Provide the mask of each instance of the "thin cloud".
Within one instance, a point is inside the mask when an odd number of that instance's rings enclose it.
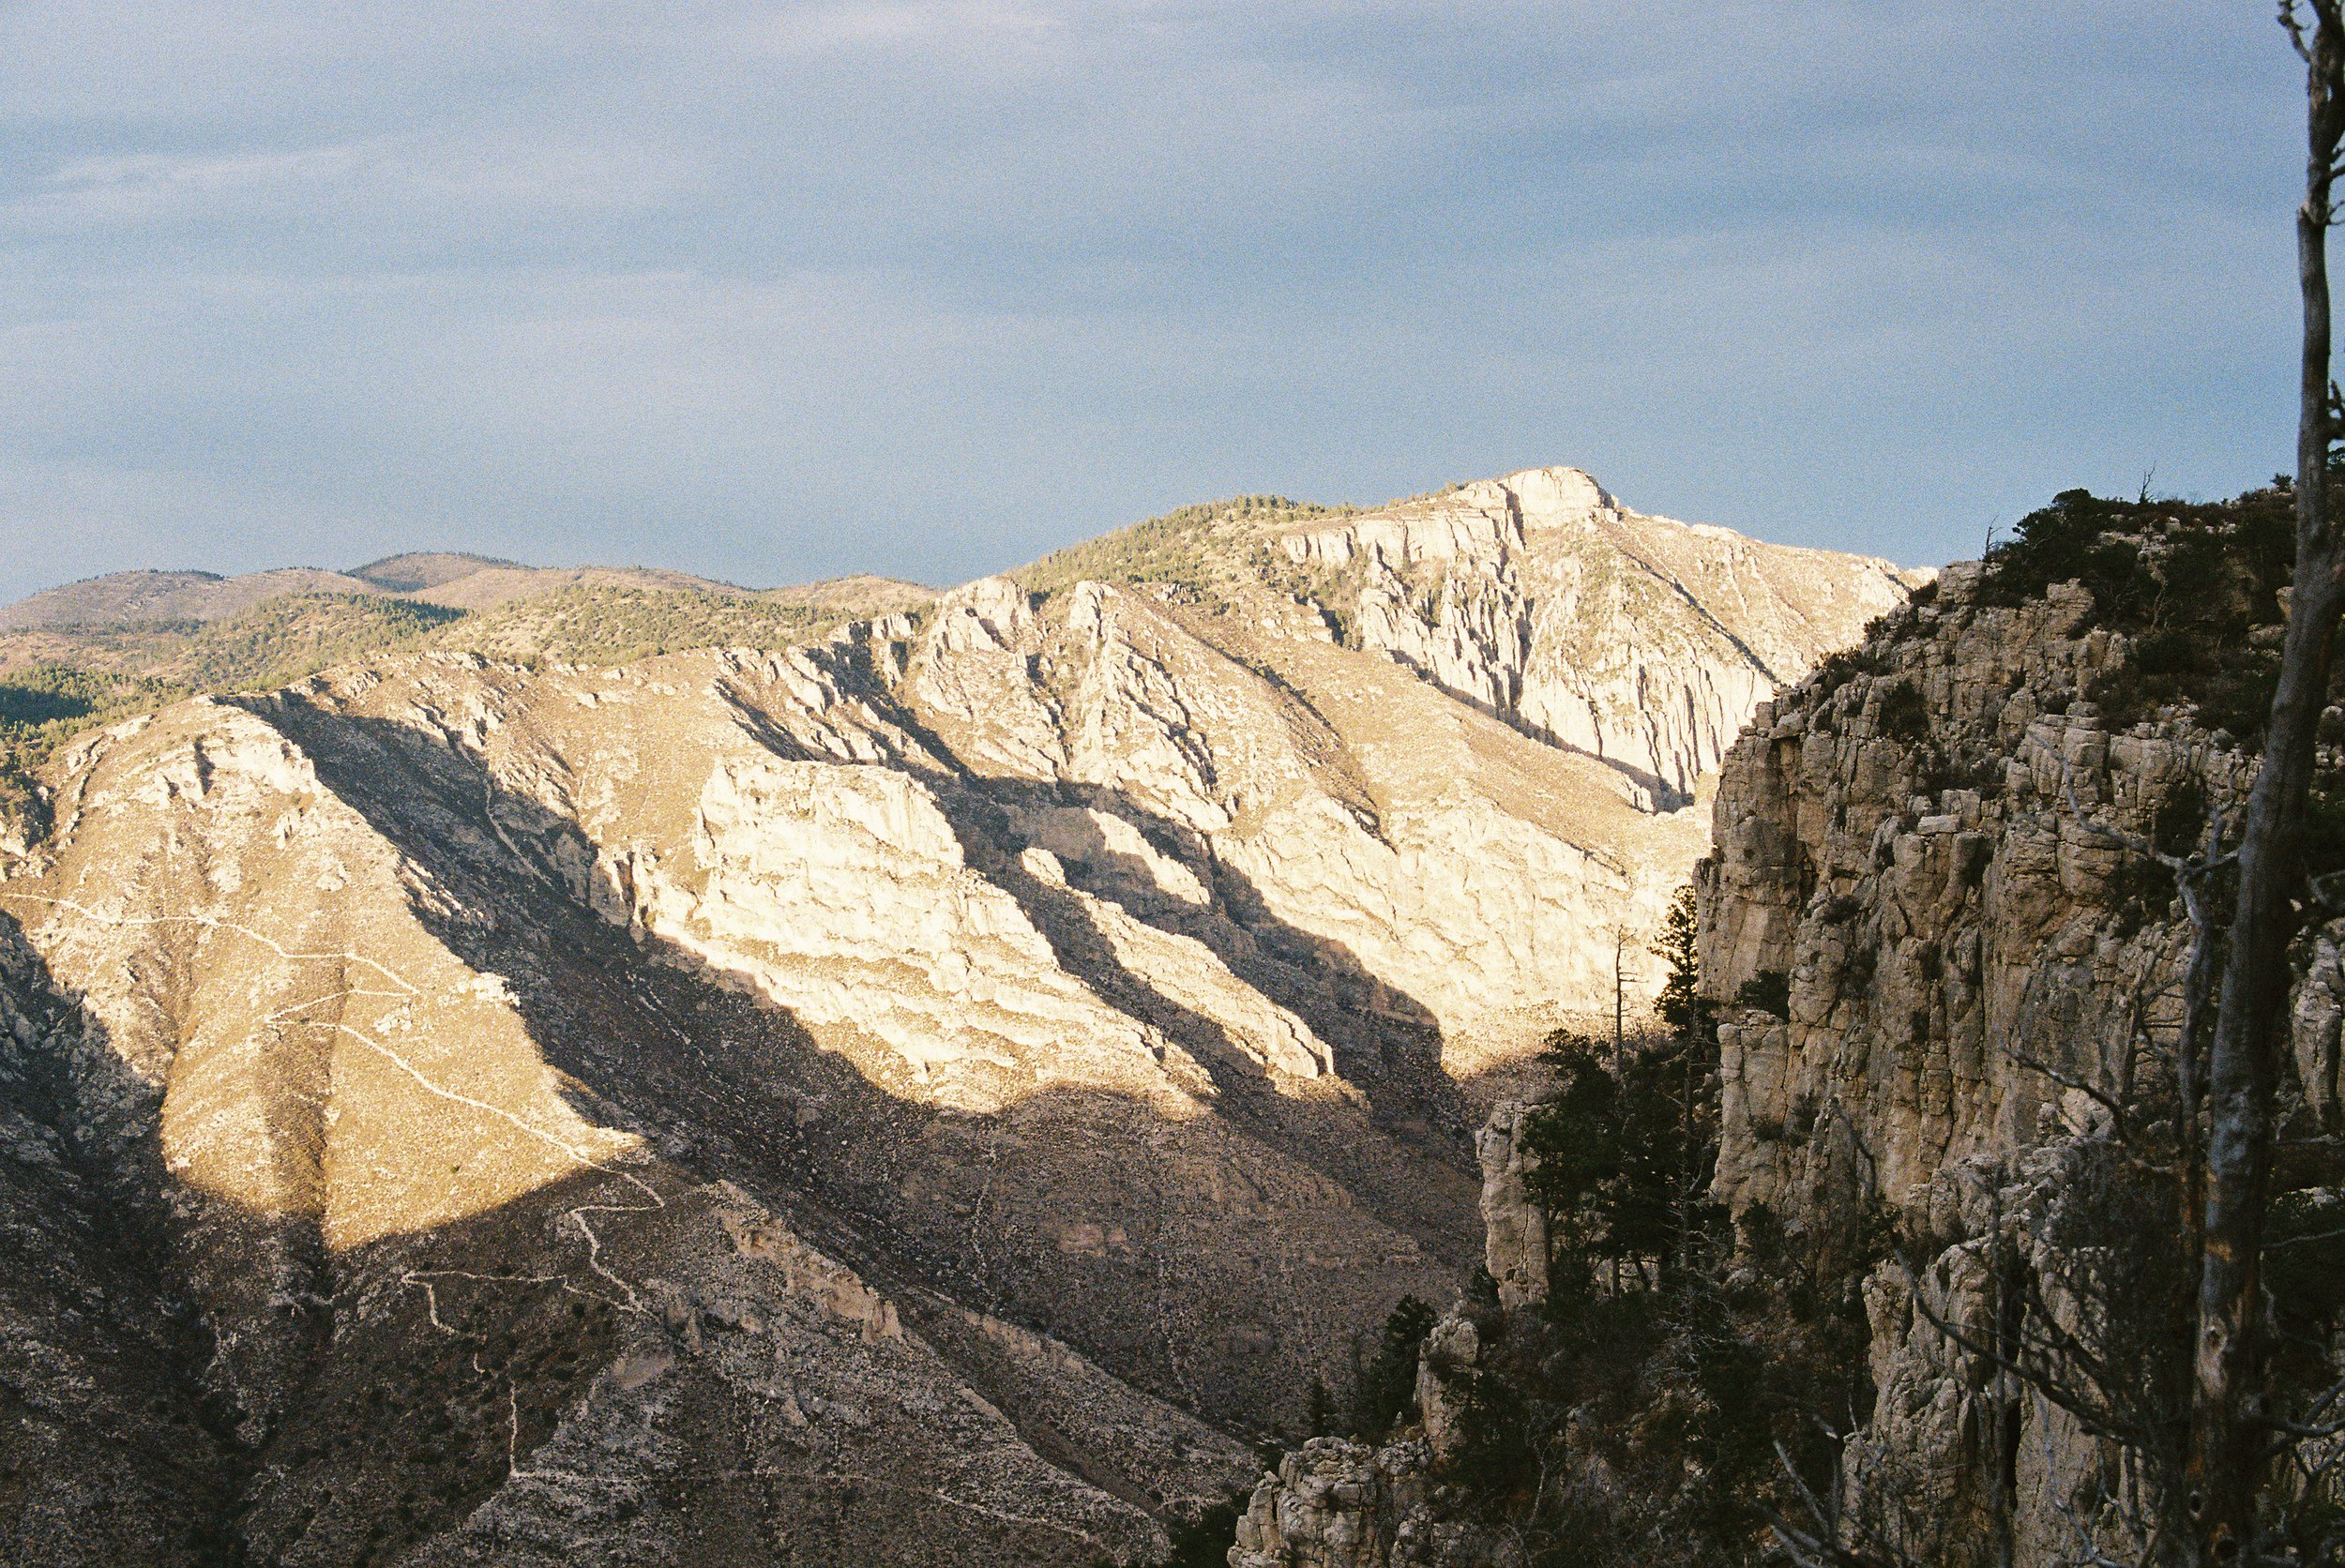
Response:
[[[2144,468],[2211,493],[2258,479],[2287,460],[2288,189],[2297,136],[2291,61],[2267,19],[2223,0],[1722,5],[1027,0],[741,4],[300,3],[79,0],[0,12],[0,442],[11,522],[98,515],[88,547],[125,565],[209,551],[219,567],[261,566],[304,537],[356,559],[421,538],[524,555],[651,560],[736,580],[780,580],[835,568],[976,574],[1183,500],[1251,490],[1363,501],[1536,461],[1581,461],[1641,505],[1791,538],[1929,561],[1974,549],[1978,522],[2078,483],[2131,486]],[[0,597],[38,586],[56,563],[0,561]],[[223,521],[301,516],[310,535]]]
[[[699,175],[689,159],[621,140],[479,138],[437,135],[375,138],[283,150],[217,154],[136,154],[78,158],[60,163],[33,191],[0,206],[0,227],[63,236],[159,224],[249,222],[274,215],[310,226],[353,214],[375,225],[404,208],[409,216],[476,223],[485,211],[504,222],[535,219],[546,214],[641,209],[673,200],[692,188]]]

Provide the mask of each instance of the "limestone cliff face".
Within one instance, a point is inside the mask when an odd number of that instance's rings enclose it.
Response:
[[[1385,653],[1451,692],[1527,731],[1612,762],[1637,780],[1646,801],[1666,806],[1690,800],[1698,778],[1713,771],[1756,704],[1904,597],[1924,578],[1876,561],[1763,544],[1719,528],[1687,525],[1626,510],[1582,471],[1547,467],[1483,482],[1281,541],[1291,559],[1343,582],[1359,645]]]
[[[1977,567],[1950,567],[1927,601],[1893,611],[1860,647],[1763,705],[1726,758],[1716,798],[1717,849],[1700,876],[1702,983],[1721,1010],[1721,1135],[1715,1189],[1745,1239],[1860,1266],[1872,1403],[1846,1441],[1849,1509],[1899,1521],[1921,1560],[1964,1560],[1991,1539],[1997,1470],[2010,1500],[2014,1561],[2066,1560],[2080,1524],[2114,1530],[2093,1502],[2108,1456],[2074,1423],[1933,1325],[1915,1301],[1982,1345],[1994,1343],[2008,1290],[1997,1269],[2033,1270],[2057,1313],[2080,1310],[2061,1283],[2079,1234],[2105,1238],[2106,1097],[2157,1071],[2175,1041],[2189,933],[2171,883],[2125,843],[2194,837],[2204,808],[2242,799],[2254,761],[2177,708],[2120,725],[2085,698],[2138,656],[2124,634],[2096,626],[2092,596],[2072,583],[2014,608],[1980,602]],[[1309,1445],[1260,1483],[1232,1562],[1243,1568],[1294,1564],[1504,1561],[1505,1543],[1465,1528],[1444,1503],[1440,1458],[1459,1381],[1477,1366],[1476,1312],[1460,1306],[1427,1338],[1418,1389],[1423,1423],[1383,1448],[1329,1441]],[[1520,1107],[1500,1104],[1479,1136],[1486,1261],[1506,1313],[1536,1307],[1543,1279],[1540,1216],[1524,1196]],[[2345,922],[2329,922],[2300,943],[2288,1093],[2316,1131],[2337,1131]],[[1918,1251],[1912,1275],[1880,1250],[1884,1221]],[[1780,1014],[1737,1003],[1747,981],[1789,999]]]
[[[2183,716],[2114,726],[2082,694],[2132,655],[2123,635],[2090,626],[2091,596],[2071,583],[2018,609],[1981,606],[1969,567],[1948,569],[1935,602],[1899,612],[1851,661],[1765,705],[1726,761],[1717,799],[1717,850],[1702,883],[1703,983],[1722,1003],[1763,971],[1788,976],[1788,1018],[1731,1007],[1721,1030],[1724,1106],[1717,1192],[1746,1227],[1763,1210],[1811,1247],[1842,1245],[1870,1207],[1901,1219],[1905,1234],[1945,1238],[1914,1282],[1886,1263],[1866,1284],[1877,1405],[1850,1447],[1858,1477],[1929,1477],[1916,1499],[1943,1528],[1982,1515],[1994,1413],[2007,1400],[2020,1426],[2011,1455],[2019,1560],[2046,1560],[2069,1545],[2099,1460],[2064,1415],[2014,1395],[1991,1366],[1933,1330],[1912,1302],[1917,1287],[1939,1315],[1991,1343],[1995,1295],[1988,1259],[2001,1245],[2038,1267],[2088,1193],[2104,1094],[2154,1071],[2175,1039],[2188,933],[2168,879],[2143,907],[2142,861],[2109,835],[2145,841],[2243,793],[2253,761]],[[2294,1080],[2315,1119],[2336,1126],[2337,931],[2316,931],[2295,998]]]
[[[190,703],[82,739],[49,770],[55,831],[0,862],[9,1056],[28,1113],[0,1127],[23,1155],[10,1214],[57,1214],[60,1242],[0,1289],[44,1455],[67,1454],[108,1410],[71,1405],[116,1351],[68,1323],[103,1308],[168,1326],[129,1346],[150,1420],[187,1450],[186,1466],[19,1464],[0,1485],[34,1561],[117,1561],[111,1536],[79,1547],[70,1519],[92,1509],[256,1561],[1136,1562],[1162,1549],[1162,1522],[1225,1494],[1253,1470],[1241,1435],[1296,1419],[1312,1381],[1348,1379],[1354,1334],[1408,1293],[1443,1301],[1475,1259],[1475,1107],[1529,1013],[1609,999],[1612,930],[1649,927],[1706,842],[1703,812],[1651,808],[1690,792],[1722,725],[1859,627],[1895,586],[1885,570],[1578,505],[1566,470],[1343,523],[1350,544],[1242,539],[1217,601],[1167,581],[1078,580],[1045,596],[995,578],[795,649],[708,649],[608,671],[441,654],[376,657],[267,695]],[[1400,580],[1437,564],[1460,606],[1517,604],[1528,641],[1439,666],[1386,636],[1347,647],[1309,591],[1378,561]],[[1661,600],[1710,641],[1647,637],[1626,665],[1595,657]],[[1490,1256],[1517,1294],[1538,1238],[1518,1225]],[[97,1216],[137,1215],[140,1242],[110,1256]],[[1635,590],[1596,586],[1634,548]],[[1359,578],[1362,626],[1384,580]]]
[[[1820,1214],[1861,1188],[1907,1203],[1973,1157],[2014,1149],[2080,1111],[2031,1061],[2085,1079],[2172,1022],[2171,1003],[2156,995],[2179,957],[2182,933],[2162,906],[2147,923],[2124,917],[2118,879],[2130,857],[2106,832],[2149,838],[2160,809],[2188,789],[2219,801],[2236,795],[2252,762],[2185,718],[2113,730],[2078,692],[2126,655],[2122,636],[2081,627],[2091,602],[2080,588],[2054,586],[2047,602],[2008,610],[1972,604],[1967,571],[1950,571],[1936,603],[1901,612],[1891,634],[1865,646],[1860,673],[1799,687],[1763,711],[1723,770],[1717,851],[1703,881],[1703,983],[1723,1001],[1763,970],[1788,975],[1789,1018],[1733,1010],[1723,1028],[1725,1098],[1718,1193],[1732,1208]],[[1918,700],[1927,731],[1886,732],[1887,707]],[[1870,1165],[1859,1182],[1846,1165],[1860,1146]],[[2313,1078],[2335,1069],[2307,1058]]]

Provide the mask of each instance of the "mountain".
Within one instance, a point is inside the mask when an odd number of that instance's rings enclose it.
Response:
[[[931,591],[869,576],[760,592],[678,572],[640,567],[547,568],[463,552],[413,552],[392,555],[345,572],[283,568],[229,577],[200,571],[134,571],[115,573],[46,590],[0,610],[0,633],[44,630],[93,632],[158,622],[210,622],[238,615],[270,600],[290,596],[384,596],[473,612],[575,590],[611,589],[700,596],[772,596],[794,605],[825,604],[870,614],[927,600]]]
[[[1625,775],[1640,807],[1685,805],[1759,700],[1805,671],[1929,576],[1833,552],[1766,545],[1721,528],[1684,524],[1630,512],[1579,470],[1550,468],[1464,485],[1362,514],[1294,506],[1267,498],[1216,514],[1199,508],[1066,551],[1020,575],[1032,586],[1056,586],[1077,572],[1175,585],[1193,596],[1273,593],[1312,612],[1346,646],[1379,653],[1452,697],[1555,747],[1602,760]]]
[[[1359,1337],[1407,1294],[1445,1301],[1477,1258],[1472,1127],[1548,1022],[1611,1006],[1616,970],[1707,844],[1706,771],[1749,711],[1904,599],[1912,579],[1879,562],[1776,547],[1626,510],[1581,474],[1551,468],[1366,512],[1254,498],[1180,512],[919,604],[885,607],[792,644],[730,637],[740,596],[576,582],[265,690],[220,690],[80,733],[37,771],[48,825],[0,854],[0,1382],[15,1428],[0,1494],[20,1561],[282,1562],[1138,1562],[1255,1475],[1251,1444],[1354,1382]],[[903,588],[870,580],[800,600],[829,622]]]

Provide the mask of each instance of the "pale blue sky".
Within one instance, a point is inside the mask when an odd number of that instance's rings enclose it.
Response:
[[[0,13],[0,596],[128,565],[347,565],[401,548],[466,548],[544,562],[646,562],[761,584],[862,569],[955,581],[1181,503],[1247,490],[1364,502],[1545,461],[1583,465],[1639,508],[1923,563],[1975,552],[1982,532],[2072,485],[2226,494],[2290,464],[2296,75],[2264,0],[1720,0],[1717,3],[1021,0],[794,4],[20,0]]]

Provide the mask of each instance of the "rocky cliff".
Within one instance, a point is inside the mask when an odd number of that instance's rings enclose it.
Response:
[[[2067,581],[2017,605],[1982,602],[1978,568],[1948,569],[1934,602],[1899,612],[1851,659],[1766,706],[1729,757],[1721,781],[1718,846],[1704,882],[1704,980],[1722,1003],[1769,971],[1786,977],[1784,1016],[1732,1007],[1720,1028],[1723,1091],[1717,1193],[1744,1227],[1763,1215],[1861,1264],[1869,1209],[1905,1239],[1864,1281],[1874,1408],[1848,1442],[1852,1492],[1948,1540],[1989,1540],[2004,1486],[2018,1560],[2050,1560],[2085,1537],[2122,1542],[2101,1505],[2106,1458],[2065,1414],[2011,1384],[1976,1348],[1996,1343],[2000,1254],[2044,1281],[2066,1276],[2081,1237],[2156,1254],[2138,1226],[2171,1227],[2170,1215],[2100,1213],[2112,1130],[2108,1110],[2168,1070],[2179,1033],[2190,936],[2172,882],[2141,847],[2189,850],[2207,813],[2242,800],[2253,760],[2186,704],[2144,709],[2121,696],[2146,640],[2108,623],[2089,587]],[[2317,1121],[2335,1122],[2336,1032],[2321,1027],[2335,988],[2336,929],[2315,941],[2298,997],[2297,1077]],[[2068,1301],[2072,1323],[2094,1323],[2103,1304]],[[1973,1336],[1968,1349],[1940,1332],[1932,1317]]]
[[[1874,1526],[1954,1561],[2006,1546],[2019,1561],[2141,1549],[2141,1481],[2067,1411],[1998,1370],[1989,1349],[2075,1336],[2050,1365],[2125,1421],[2175,1409],[2182,1331],[2159,1315],[2180,1301],[2174,1194],[2153,1175],[2175,1116],[2193,939],[2170,857],[2198,854],[2236,815],[2256,764],[2226,724],[2260,725],[2285,600],[2285,499],[2263,491],[2219,506],[2118,505],[2066,496],[1991,568],[1949,568],[1932,600],[1894,613],[1867,643],[1762,709],[1721,774],[1717,850],[1703,879],[1702,981],[1723,1005],[1717,1192],[1744,1234],[1779,1226],[1802,1246],[1862,1271],[1872,1408],[1845,1441],[1845,1496]],[[2338,925],[2314,910],[2296,955],[2280,1228],[2337,1202]],[[2320,1339],[2335,1328],[2321,1224],[2270,1265],[2271,1308],[2288,1334]],[[2318,804],[2310,870],[2332,869],[2337,845]],[[2317,802],[2331,799],[2339,755],[2324,746]],[[1766,993],[1772,1011],[1735,1005]]]
[[[1335,588],[1321,590],[1345,619],[1346,635],[1534,735],[1609,761],[1632,778],[1641,800],[1661,807],[1687,803],[1760,701],[1924,580],[1883,563],[1762,544],[1723,529],[1678,523],[1628,511],[1583,472],[1550,468],[1476,483],[1330,527],[1289,534],[1278,542],[1285,554]]]
[[[1600,505],[1562,522],[1571,471],[1544,471],[1371,516],[1208,511],[1161,576],[1112,569],[1030,587],[995,578],[795,649],[711,648],[605,669],[441,652],[372,656],[275,692],[194,701],[83,737],[42,773],[53,829],[0,862],[10,1145],[5,1381],[22,1427],[0,1484],[17,1561],[111,1563],[140,1539],[164,1562],[1133,1561],[1252,1472],[1246,1438],[1296,1421],[1312,1383],[1347,1378],[1354,1337],[1407,1292],[1445,1299],[1474,1256],[1475,1185],[1466,1129],[1533,1003],[1584,1007],[1610,994],[1611,936],[1646,926],[1705,841],[1702,813],[1650,809],[1692,790],[1710,731],[1843,641],[1902,590],[1879,564],[1781,550]],[[1367,626],[1373,565],[1520,614],[1520,679],[1490,701]],[[1642,593],[1590,587],[1626,557],[1715,642],[1664,688],[1668,641],[1610,665]],[[1380,540],[1473,514],[1490,547],[1436,557]],[[1687,715],[1620,740],[1638,683]],[[1560,717],[1565,688],[1597,695],[1581,731]],[[1573,615],[1600,607],[1609,631],[1571,641]]]
[[[2173,1408],[2176,1283],[2173,1194],[2155,1179],[2157,1140],[2171,1134],[2192,938],[2169,856],[2192,854],[2242,801],[2255,760],[2225,724],[2256,722],[2282,609],[2285,502],[2263,493],[2220,506],[2118,505],[2065,497],[1993,571],[1964,565],[1810,678],[1765,701],[1726,756],[1716,798],[1717,846],[1701,875],[1700,979],[1718,1015],[1718,1134],[1713,1188],[1727,1227],[1716,1273],[1686,1292],[1760,1356],[1778,1353],[1788,1324],[1852,1320],[1855,1398],[1831,1417],[1838,1464],[1818,1480],[1858,1561],[2134,1560],[2141,1546],[2142,1471],[1997,1365],[1992,1349],[2063,1369],[2084,1401],[2126,1419]],[[1540,1312],[1548,1221],[1524,1192],[1523,1108],[1500,1106],[1481,1136],[1486,1256],[1497,1300],[1452,1310],[1424,1346],[1417,1423],[1382,1447],[1330,1439],[1305,1446],[1258,1486],[1231,1562],[1239,1566],[1525,1561],[1522,1503],[1475,1492],[1440,1455],[1495,1330],[1553,1347]],[[2336,1332],[2340,1048],[2345,923],[2315,912],[2296,949],[2280,1228],[2269,1299],[2292,1344],[2322,1345]],[[1635,1486],[1604,1459],[1603,1415],[1585,1406],[1542,1453],[1542,1505]],[[2337,749],[2324,744],[2311,870],[2335,869]],[[1598,1347],[1548,1354],[1535,1380]],[[1816,1529],[1793,1495],[1782,1515]]]

